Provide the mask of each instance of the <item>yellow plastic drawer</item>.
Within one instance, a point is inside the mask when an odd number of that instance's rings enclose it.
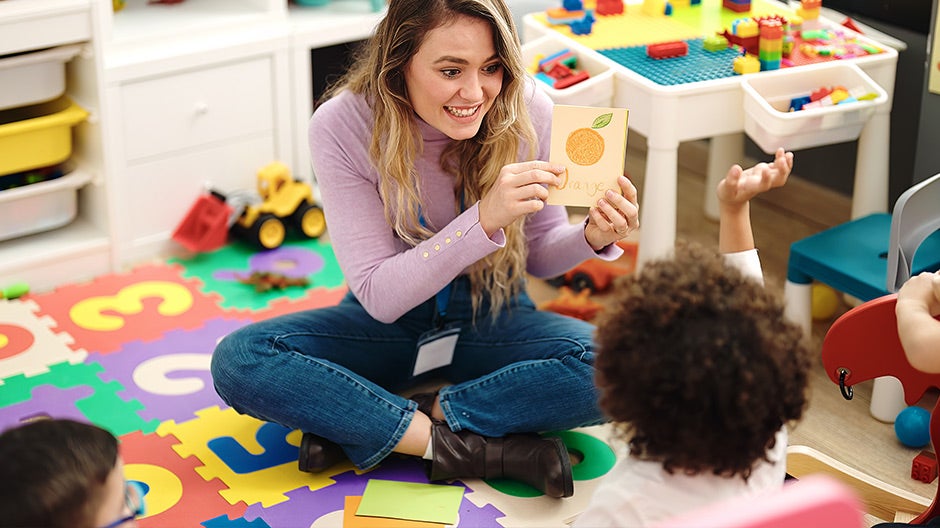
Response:
[[[65,161],[70,157],[72,149],[72,127],[87,119],[88,112],[64,96],[54,101],[42,104],[18,108],[0,112],[0,175],[14,173],[57,164]]]

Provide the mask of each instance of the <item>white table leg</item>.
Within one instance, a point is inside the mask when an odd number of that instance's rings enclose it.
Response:
[[[856,166],[852,204],[851,218],[857,218],[871,213],[888,211],[889,159],[890,127],[890,112],[876,112],[864,126],[858,140]]]
[[[787,280],[784,287],[785,317],[787,320],[797,325],[802,329],[805,336],[809,337],[811,333],[812,317],[811,313],[812,295],[812,284],[800,284]]]
[[[899,380],[892,376],[884,376],[880,377],[876,377],[873,382],[870,409],[870,414],[877,420],[887,423],[894,423],[898,414],[907,407],[904,397],[903,387]]]
[[[638,267],[650,260],[666,256],[673,250],[676,236],[678,142],[664,145],[654,144],[651,139],[647,151],[646,168],[641,201],[639,202],[640,212],[640,238],[637,262]]]
[[[709,145],[704,202],[704,213],[706,218],[717,221],[719,217],[718,202],[715,190],[719,182],[726,175],[729,168],[734,164],[739,164],[743,162],[744,154],[744,133],[733,133],[712,137],[709,141]]]

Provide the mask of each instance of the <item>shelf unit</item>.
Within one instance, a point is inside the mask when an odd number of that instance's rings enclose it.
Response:
[[[109,198],[102,165],[101,143],[98,45],[93,23],[93,13],[97,4],[92,0],[7,0],[0,3],[0,55],[32,51],[67,44],[80,44],[83,50],[66,65],[66,95],[91,113],[87,120],[73,129],[74,138],[70,165],[73,170],[87,172],[92,180],[78,191],[77,218],[64,227],[0,242],[0,287],[17,280],[27,282],[33,289],[46,289],[70,280],[87,277],[110,270],[112,248],[108,210]]]
[[[84,43],[82,52],[67,64],[67,94],[91,113],[87,121],[74,129],[73,162],[93,177],[79,192],[78,218],[70,224],[52,231],[0,241],[0,286],[24,280],[34,292],[124,269],[150,259],[182,252],[170,236],[193,202],[210,187],[224,191],[254,189],[256,169],[274,160],[288,161],[297,177],[311,181],[306,129],[313,108],[312,79],[319,65],[311,64],[311,50],[367,38],[384,13],[373,11],[371,0],[334,0],[320,7],[291,5],[288,0],[186,0],[176,3],[151,3],[147,0],[126,0],[123,8],[114,12],[111,0],[5,0],[0,3],[0,55],[76,42]]]

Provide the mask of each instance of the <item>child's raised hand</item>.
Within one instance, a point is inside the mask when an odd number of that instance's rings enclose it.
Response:
[[[897,302],[902,303],[911,302],[919,304],[922,309],[928,312],[933,317],[940,315],[940,272],[923,272],[912,277],[904,283],[898,293]]]
[[[761,193],[774,188],[784,186],[793,167],[793,152],[785,152],[783,148],[779,148],[775,155],[775,159],[770,163],[762,162],[744,171],[739,165],[732,166],[725,178],[720,181],[717,190],[717,195],[720,202],[726,205],[731,205],[747,203],[753,197]]]

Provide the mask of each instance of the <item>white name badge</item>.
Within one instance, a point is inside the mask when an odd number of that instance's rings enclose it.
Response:
[[[416,359],[412,376],[417,376],[426,372],[451,364],[461,329],[459,326],[431,330],[422,334],[418,342]]]

